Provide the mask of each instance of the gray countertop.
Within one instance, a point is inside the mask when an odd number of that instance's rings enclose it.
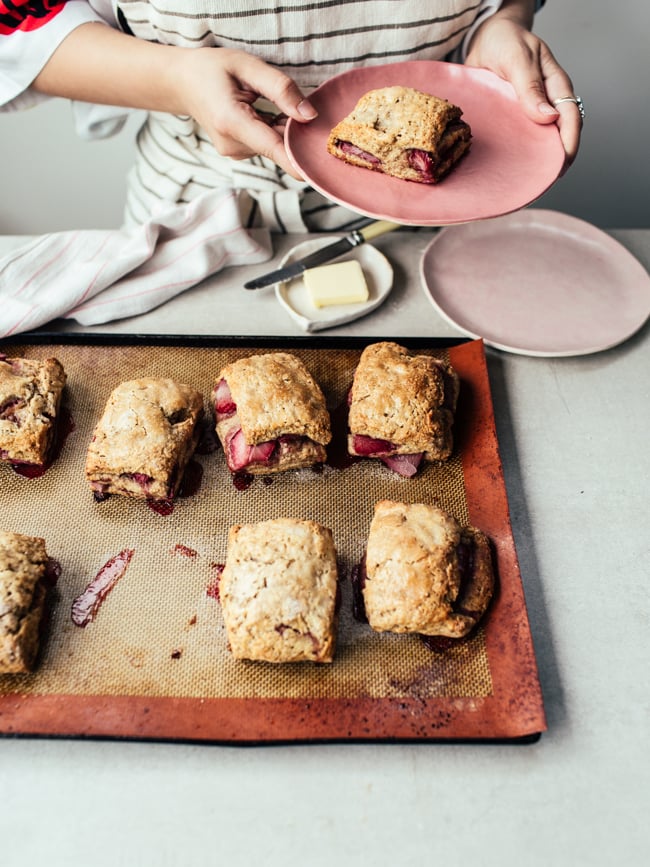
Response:
[[[424,863],[495,865],[645,865],[650,838],[645,815],[650,782],[646,742],[649,728],[648,635],[650,343],[647,325],[621,346],[590,356],[554,359],[515,356],[488,348],[487,357],[504,473],[548,721],[548,730],[535,745],[429,744],[317,745],[233,748],[185,744],[0,738],[0,834],[3,865],[147,865],[278,864],[298,858],[314,865]],[[106,333],[198,334],[299,336],[305,333],[280,309],[271,290],[245,292],[242,282],[267,267],[229,269],[145,316],[93,329]],[[384,305],[368,317],[324,334],[392,337],[456,336],[460,333],[439,319],[420,287],[418,266],[431,231],[393,233],[375,241],[395,265],[395,288]],[[650,229],[610,231],[649,268]],[[279,241],[274,262],[297,240],[286,238]],[[56,328],[79,330],[73,322]]]

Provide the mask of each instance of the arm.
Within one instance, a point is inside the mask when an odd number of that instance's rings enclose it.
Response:
[[[61,44],[33,82],[33,88],[39,92],[83,101],[192,116],[206,130],[222,155],[240,159],[256,154],[267,156],[295,176],[284,147],[281,129],[273,127],[264,122],[251,106],[258,96],[266,97],[284,114],[298,121],[312,120],[316,113],[291,78],[246,52],[212,48],[189,49],[146,42],[99,24],[85,24],[73,31]]]
[[[546,43],[529,31],[533,22],[535,6],[534,0],[504,0],[499,10],[482,24],[472,39],[466,60],[469,65],[483,67],[491,70],[512,84],[528,116],[538,123],[557,122],[566,155],[566,166],[570,165],[578,151],[582,122],[576,105],[568,102],[560,104],[559,109],[553,106],[552,101],[573,94],[573,86],[570,78],[556,60]]]

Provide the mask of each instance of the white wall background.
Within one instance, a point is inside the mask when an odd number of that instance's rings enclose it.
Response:
[[[578,216],[602,228],[650,227],[650,82],[648,56],[650,29],[650,4],[642,0],[549,0],[537,17],[536,31],[547,41],[561,64],[567,69],[588,110],[581,150],[574,167],[536,204]],[[114,139],[88,143],[75,136],[69,103],[55,99],[29,111],[0,115],[0,164],[2,168],[2,193],[0,197],[0,234],[38,233],[73,228],[106,228],[120,225],[126,173],[130,164],[137,117]]]

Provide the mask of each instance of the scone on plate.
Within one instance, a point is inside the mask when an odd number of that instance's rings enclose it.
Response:
[[[51,456],[59,415],[61,397],[66,381],[66,375],[62,365],[56,358],[36,360],[19,357],[8,357],[0,352],[0,460],[12,463],[41,467],[45,466]]]
[[[490,544],[484,533],[474,527],[463,527],[452,517],[439,508],[425,504],[407,504],[386,500],[376,503],[368,537],[365,559],[361,572],[362,595],[368,624],[376,631],[462,638],[470,632],[485,613],[494,591],[494,579]]]
[[[228,468],[234,473],[266,474],[313,466],[326,460],[326,447],[331,438],[331,425],[325,399],[320,387],[301,360],[290,353],[276,352],[242,358],[225,366],[219,374],[212,395],[216,421],[216,431],[225,453]]]
[[[351,113],[333,127],[326,146],[330,154],[350,164],[380,172],[402,179],[427,184],[434,184],[441,180],[468,151],[471,143],[471,128],[462,118],[462,109],[444,99],[409,87],[391,86],[370,91],[362,96]]]
[[[363,351],[356,369],[349,398],[348,435],[348,452],[353,455],[380,459],[396,472],[408,477],[416,473],[422,461],[439,461],[448,459],[453,449],[452,429],[459,388],[459,377],[450,365],[432,356],[413,353],[394,342],[380,342],[369,346]]]
[[[33,669],[39,648],[40,630],[46,595],[46,578],[49,560],[46,552],[45,541],[40,538],[0,530],[0,674],[26,673]]]
[[[188,462],[194,451],[200,435],[200,421],[204,413],[203,398],[200,392],[189,386],[170,379],[144,378],[123,382],[114,389],[96,426],[86,457],[86,477],[96,498],[100,500],[112,494],[156,501],[168,501],[174,499]]]
[[[336,553],[331,530],[311,520],[281,518],[230,527],[226,560],[219,584],[219,593],[230,650],[235,658],[279,663],[306,661],[323,663],[332,661],[335,652],[336,628],[337,570]]]

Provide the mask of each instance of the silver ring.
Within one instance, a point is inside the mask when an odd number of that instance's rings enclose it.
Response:
[[[585,117],[585,110],[583,102],[581,98],[577,96],[568,96],[560,98],[553,100],[553,105],[556,106],[562,103],[566,102],[570,102],[574,103],[577,107],[579,111],[581,119],[584,121]]]

